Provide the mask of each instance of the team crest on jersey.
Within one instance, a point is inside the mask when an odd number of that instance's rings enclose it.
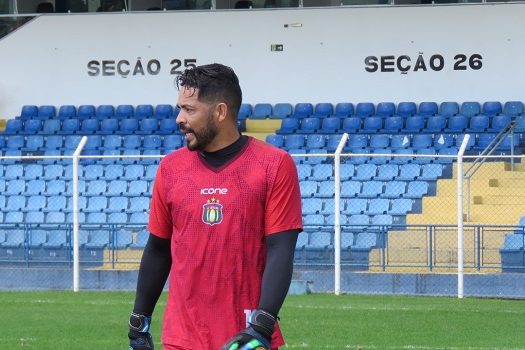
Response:
[[[221,223],[223,218],[223,214],[222,210],[224,205],[220,204],[218,199],[212,198],[211,200],[207,200],[207,203],[203,205],[202,219],[205,224],[209,224],[211,226]]]

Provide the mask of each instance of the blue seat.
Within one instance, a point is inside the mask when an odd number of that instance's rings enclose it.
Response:
[[[353,180],[350,180],[346,181],[342,181],[341,186],[341,196],[344,197],[356,197],[361,191],[361,182],[359,181]]]
[[[84,176],[85,180],[96,180],[104,178],[104,166],[99,164],[93,164],[91,165],[87,165],[84,167],[84,171],[85,175]]]
[[[269,103],[256,103],[254,107],[252,115],[249,117],[252,119],[265,119],[270,117],[273,113],[273,108],[271,104]]]
[[[241,105],[237,116],[238,120],[244,120],[251,117],[253,111],[252,106],[251,104],[243,103]]]
[[[96,111],[95,106],[91,105],[80,105],[77,110],[75,116],[74,110],[68,107],[64,107],[64,110],[61,119],[70,119],[72,118],[87,119],[96,117]]]
[[[272,118],[278,119],[282,119],[290,117],[293,113],[293,108],[292,104],[288,103],[278,103],[274,105],[273,110]]]
[[[89,197],[81,196],[78,199],[78,210],[82,212],[87,208],[87,198]],[[71,213],[73,210],[73,197],[68,197],[67,200],[65,212]]]
[[[89,135],[86,143],[84,146],[84,150],[100,150],[100,149],[102,146],[102,136],[96,134],[94,135]]]
[[[118,105],[115,111],[115,117],[119,119],[130,119],[134,118],[134,107],[131,105],[123,104],[125,105]]]
[[[298,130],[300,125],[299,123],[299,119],[290,117],[291,118],[286,118],[281,121],[281,125],[279,129],[275,132],[278,134],[290,134],[294,133]]]
[[[22,165],[20,164],[10,164],[5,166],[5,172],[4,179],[7,180],[11,180],[20,179],[24,177],[24,169]]]
[[[342,211],[344,214],[349,215],[362,214],[366,212],[368,204],[368,200],[363,198],[350,198],[345,201],[345,205]]]
[[[341,122],[340,118],[336,117],[326,117],[322,119],[322,120],[320,132],[327,133],[334,133],[338,132],[341,126]]]
[[[121,229],[116,232],[115,236],[114,247],[118,249],[121,249],[129,247],[133,242],[132,237],[133,239],[132,232],[132,231],[125,229]],[[112,218],[110,214],[110,221],[115,220],[115,223],[125,223],[127,222],[127,218],[126,214],[120,213],[116,215],[124,215],[113,218]],[[125,219],[123,218],[126,217]]]
[[[344,119],[343,118],[342,129],[343,132],[352,133],[358,132],[361,128],[361,118],[352,116]]]
[[[154,117],[154,109],[152,105],[148,104],[140,104],[142,105],[138,105],[135,109],[135,116],[140,119],[143,119],[150,118]]]
[[[183,140],[181,135],[165,135],[163,141],[163,146],[165,153],[167,153],[182,147],[183,143]]]
[[[65,138],[64,145],[65,149],[71,150],[75,150],[78,146],[82,137],[83,136],[77,135],[66,135]]]
[[[494,132],[498,132],[506,127],[511,121],[511,116],[505,114],[501,114],[501,115],[492,116],[490,126],[488,130],[489,131]]]
[[[318,183],[318,190],[316,196],[315,194],[316,197],[329,198],[333,198],[334,196],[335,188],[334,181],[328,180],[326,181],[322,181]]]
[[[441,164],[437,164],[431,163],[433,164],[423,164],[421,168],[422,172],[418,179],[420,180],[431,181],[435,181],[435,180],[443,175],[443,165]]]
[[[179,131],[179,127],[176,121],[176,119],[171,118],[167,118],[165,119],[161,119],[159,123],[159,128],[158,132],[162,134],[172,134]]]
[[[371,217],[371,223],[372,225],[383,226],[391,226],[393,223],[393,217],[389,214],[378,214],[380,215],[375,215]]]
[[[367,229],[370,222],[370,217],[366,214],[357,214],[353,215],[349,215],[347,224],[352,227],[349,228],[354,231],[359,230],[365,230]]]
[[[138,119],[130,118],[126,118],[120,120],[119,132],[123,134],[132,134],[138,130],[139,126]]]
[[[403,164],[399,166],[400,172],[398,176],[395,178],[398,180],[407,181],[411,181],[416,179],[420,176],[421,172],[421,166],[418,164]]]
[[[56,116],[56,107],[51,105],[40,105],[38,109],[38,118],[41,119],[48,119],[55,118]]]
[[[127,192],[127,181],[123,180],[115,180],[108,183],[108,186],[106,194],[110,196],[121,196],[126,194]]]
[[[414,133],[421,132],[425,127],[425,118],[419,115],[413,115],[415,116],[410,116],[406,118],[405,126],[404,130],[408,132]]]
[[[308,241],[309,237],[308,233],[303,231],[304,232],[299,233],[296,243],[296,251],[304,249],[308,244]]]
[[[100,125],[100,131],[98,131],[102,134],[106,134],[108,135],[116,133],[119,129],[119,123],[118,119],[114,118],[107,118],[109,119],[105,119],[101,120]]]
[[[7,223],[16,224],[20,224],[24,223],[24,213],[20,211],[7,211],[5,215],[4,222]]]
[[[515,147],[519,146],[520,140],[520,135],[516,133],[512,134],[510,134],[506,135],[501,144],[498,146],[498,150],[510,150],[514,147]]]
[[[115,197],[110,197],[109,200],[107,207],[105,211],[109,213],[120,212],[126,212],[128,209],[128,197],[124,196],[117,196]],[[140,197],[135,197],[138,198],[142,198]]]
[[[371,180],[373,181],[367,181],[363,182],[361,190],[360,196],[364,198],[376,198],[380,196],[383,191],[383,185],[381,181]]]
[[[125,135],[123,139],[123,148],[128,149],[137,149],[141,147],[142,145],[142,139],[140,135],[136,135],[132,134],[130,135]]]
[[[448,116],[454,116],[459,114],[459,104],[456,102],[451,101],[441,102],[439,109],[439,114],[440,114],[447,117]]]
[[[365,117],[363,123],[363,128],[362,130],[366,132],[376,132],[381,129],[382,129],[383,125],[383,122],[381,117],[373,116],[368,116],[370,117]]]
[[[347,149],[351,150],[355,153],[358,153],[354,151],[357,149],[365,149],[368,145],[368,140],[367,135],[359,134],[354,134],[349,136],[345,149]]]
[[[374,179],[376,180],[383,181],[390,181],[397,177],[399,172],[399,166],[396,164],[382,164],[378,166],[377,170],[377,174]]]
[[[102,148],[105,149],[119,149],[122,145],[122,137],[119,135],[105,135],[103,141]]]
[[[47,198],[46,205],[45,207],[42,207],[44,212],[48,212],[65,211],[67,207],[66,197],[62,196],[53,196],[49,197],[44,197]]]
[[[107,188],[107,184],[105,180],[93,180],[87,182],[87,193],[84,195],[91,196],[100,196],[106,193]]]
[[[148,134],[155,133],[157,130],[159,126],[158,119],[154,118],[145,118],[140,120],[138,132],[142,134]]]
[[[107,224],[107,215],[106,213],[98,212],[89,212],[86,217],[86,221],[84,221],[88,224]],[[91,237],[90,236],[90,242],[89,240],[88,245],[91,241]]]
[[[415,103],[416,102],[399,102],[397,106],[397,115],[401,116],[406,118],[407,117],[415,115],[417,111],[417,107]]]
[[[85,212],[101,212],[106,211],[107,207],[108,207],[107,198],[106,196],[93,196],[87,198],[87,206],[82,210]]]
[[[45,216],[44,212],[38,211],[29,211],[31,212],[27,212],[24,219],[27,224],[37,225],[44,224],[45,220],[44,218]],[[33,229],[32,234],[36,233]]]
[[[388,148],[383,148],[385,149],[374,149],[372,150],[369,162],[373,164],[380,165],[388,163],[392,159],[391,155],[393,152],[392,150]]]
[[[523,251],[525,247],[525,238],[523,234],[506,234],[504,237],[504,241],[501,249],[505,251]]]
[[[25,241],[25,234],[24,230],[20,230],[14,229],[16,230],[9,230],[5,231],[5,236],[6,234],[5,241],[2,243],[2,247],[7,248],[17,248],[23,246]]]
[[[48,237],[48,241],[44,242],[42,246],[47,249],[59,249],[67,245],[67,231],[65,230],[51,230],[53,231],[49,231]]]
[[[361,164],[363,164],[369,161],[370,157],[368,155],[370,152],[370,150],[366,148],[354,148],[346,147],[344,152],[350,152],[352,156],[350,156],[344,160],[348,163],[351,163],[356,165]]]
[[[438,135],[434,135],[433,143],[433,147],[437,149],[448,148],[453,147],[454,143],[454,136],[451,134],[436,134]]]
[[[144,137],[142,146],[146,149],[155,149],[159,150],[160,149],[162,144],[162,140],[160,136],[158,135],[145,135]]]
[[[42,132],[46,134],[55,134],[59,132],[60,132],[62,126],[61,125],[61,121],[58,119],[48,119],[43,122]]]
[[[37,118],[38,116],[38,107],[34,105],[25,105],[23,106],[22,107],[20,117],[25,120],[28,119]]]
[[[341,234],[341,249],[346,250],[350,249],[350,248],[354,243],[354,233],[352,232],[342,231]]]
[[[403,149],[410,148],[411,146],[411,140],[409,135],[397,134],[396,135],[392,135],[390,142],[390,147],[394,149]]]
[[[318,182],[309,180],[305,180],[307,181],[300,181],[299,185],[300,185],[301,198],[307,198],[312,197],[317,194],[318,186]]]
[[[432,147],[433,143],[433,139],[431,134],[417,134],[413,136],[412,143],[412,147],[415,149],[428,148]]]
[[[12,135],[7,137],[6,146],[6,150],[21,150],[25,145],[25,137],[21,135]]]
[[[377,165],[373,164],[366,163],[364,164],[360,164],[355,167],[356,172],[353,178],[353,180],[366,181],[370,180],[376,176],[377,174]]]
[[[58,150],[62,148],[64,140],[63,141],[63,136],[55,135],[50,135],[45,138],[45,146],[46,150]]]
[[[333,114],[333,105],[330,103],[317,103],[314,108],[314,111],[313,116],[320,118],[324,118],[329,117]]]
[[[317,164],[312,167],[311,172],[312,170],[311,176],[308,177],[312,180],[319,181],[324,181],[328,180],[333,179],[333,165],[329,164]]]
[[[402,196],[405,192],[406,190],[406,182],[397,180],[393,180],[395,181],[389,181],[385,183],[385,187],[383,192],[380,196],[383,198],[398,198]]]
[[[438,114],[438,106],[436,102],[429,101],[427,102],[422,102],[419,104],[418,113],[420,115],[426,117],[434,116]]]
[[[297,166],[296,164],[298,175],[298,177],[299,181],[308,180],[312,174],[312,166],[308,164],[298,164]]]
[[[144,248],[148,240],[150,234],[149,233],[147,229],[143,229],[138,232],[134,242],[128,247],[136,249],[140,249]]]
[[[149,181],[153,181],[155,178],[158,168],[158,164],[149,164],[145,166],[145,171],[144,180]]]
[[[316,214],[320,214],[322,209],[323,201],[319,198],[303,198],[302,201],[302,211],[303,215]]]
[[[445,128],[446,131],[455,132],[462,132],[468,128],[469,120],[466,116],[462,115],[455,115],[453,116],[449,116],[448,119],[448,125],[446,129]]]
[[[444,116],[440,115],[436,115],[434,116],[429,116],[427,120],[427,124],[425,130],[425,131],[430,132],[440,132],[446,129],[447,120]]]
[[[129,199],[129,212],[146,212],[149,210],[150,200],[148,197],[132,197],[130,198]]]
[[[87,243],[83,246],[88,249],[100,249],[104,248],[110,244],[110,230],[90,230]],[[87,217],[87,223],[100,224],[104,222],[107,214],[101,213],[90,213]],[[101,219],[104,218],[104,220]]]
[[[266,142],[274,146],[279,148],[283,148],[284,146],[284,142],[285,140],[284,135],[272,134],[270,134],[266,136]]]
[[[374,134],[370,136],[370,147],[374,149],[379,148],[387,148],[389,147],[390,139],[388,135],[384,134]]]
[[[342,136],[341,134],[332,134],[327,136],[326,148],[328,152],[335,152],[339,143],[341,142]]]
[[[385,214],[389,211],[390,202],[388,199],[382,198],[374,198],[370,200],[367,211],[365,212],[369,215],[374,215]]]
[[[502,113],[502,107],[501,102],[497,101],[485,101],[482,106],[481,113],[488,116],[496,116]]]
[[[26,139],[25,147],[22,150],[35,152],[33,151],[40,151],[44,149],[44,136],[40,135],[28,135]]]
[[[65,213],[63,212],[48,212],[45,218],[45,223],[48,224],[62,224],[66,223]]]
[[[5,196],[3,195],[5,192],[6,185],[6,181],[4,179],[0,178],[0,193],[2,193],[2,195],[0,195],[0,199],[2,199],[3,197],[4,202],[1,202],[0,200],[0,205],[3,207],[5,204]]]
[[[334,114],[335,117],[344,118],[346,118],[354,115],[354,106],[352,103],[348,102],[340,102],[336,104]]]
[[[361,232],[355,237],[355,241],[354,245],[350,248],[353,250],[369,250],[377,246],[377,234],[374,232]]]
[[[299,132],[306,134],[316,133],[321,127],[321,121],[319,118],[313,117],[306,117],[302,119],[301,120],[300,125]]]
[[[80,123],[79,119],[67,119],[62,121],[61,132],[65,134],[72,134],[76,133],[79,129],[80,127]]]
[[[468,131],[476,133],[481,133],[487,131],[489,127],[489,117],[485,115],[475,115],[470,118],[470,121],[469,126],[467,130]]]
[[[436,150],[433,148],[417,148],[419,149],[415,149],[418,156],[413,160],[414,163],[423,164],[431,163],[435,160]]]
[[[125,169],[125,173],[123,179],[129,181],[142,179],[144,176],[144,166],[139,164],[131,164],[133,165],[126,166]]]
[[[395,198],[391,200],[391,206],[389,211],[388,214],[393,215],[405,215],[411,212],[413,204],[413,200],[408,198]]]
[[[335,210],[335,203],[333,198],[322,198],[323,204],[323,206],[320,213],[324,215],[327,215],[334,214]],[[344,202],[342,199],[340,202],[340,210],[344,209]]]
[[[297,149],[301,149],[305,147],[305,139],[304,135],[300,134],[290,134],[292,135],[287,135],[285,139],[285,146],[288,150]]]
[[[405,198],[421,198],[422,196],[427,194],[429,189],[429,185],[427,181],[421,181],[415,180],[417,181],[412,181],[408,183],[407,190],[405,194],[404,195]]]
[[[8,196],[6,201],[7,203],[7,207],[6,205],[5,209],[7,212],[16,211],[22,211],[25,207],[26,209],[26,197],[22,195],[11,195],[9,196]]]
[[[3,195],[21,195],[25,193],[26,184],[26,180],[9,180],[7,181],[6,182],[5,191],[2,192]]]
[[[355,171],[355,165],[350,163],[344,163],[340,165],[340,176],[341,180],[346,181],[344,180],[349,180],[352,178],[353,178]]]
[[[469,141],[468,141],[467,145],[467,149],[469,149],[475,146],[476,144],[476,140],[475,135],[470,135]],[[455,144],[458,149],[461,145],[465,136],[464,134],[460,134],[456,136]]]
[[[148,215],[147,213],[139,212],[135,212],[130,215],[130,220],[128,221],[132,224],[139,224],[146,225],[148,222]]]
[[[80,131],[81,133],[90,134],[98,132],[99,128],[99,122],[96,118],[93,118],[89,119],[85,119],[81,121]]]
[[[25,167],[24,172],[24,177],[26,180],[30,180],[42,178],[44,173],[44,168],[42,165],[38,164],[30,164]],[[0,172],[0,176],[2,176],[1,171]]]
[[[130,181],[128,186],[129,190],[128,191],[128,195],[133,196],[139,196],[148,195],[148,182],[143,180],[132,180],[134,181]]]
[[[523,102],[519,101],[509,101],[505,103],[503,107],[503,113],[512,117],[516,117],[522,115],[524,110]]]
[[[66,187],[65,182],[66,181],[57,179],[55,180],[51,180],[47,182],[47,185],[45,195],[50,196],[59,196],[65,194],[66,190]]]
[[[320,249],[322,250],[327,249],[332,246],[331,238],[331,234],[329,232],[321,231],[310,231],[309,238],[309,243],[306,249]],[[314,223],[320,226],[324,226],[324,220],[323,223],[319,223],[316,217]]]
[[[462,114],[468,117],[478,116],[481,112],[481,107],[479,103],[480,102],[470,101],[466,101],[461,104],[460,109],[460,114]]]
[[[451,148],[441,148],[437,149],[437,155],[441,157],[436,157],[435,163],[444,164],[449,164],[456,158],[458,151],[459,150],[453,147],[449,147]]]
[[[364,118],[372,116],[375,114],[375,107],[373,103],[369,102],[359,102],[361,103],[357,103],[355,110],[355,116],[363,119]]]
[[[101,119],[99,120],[114,118],[115,116],[115,109],[113,105],[99,105],[96,109],[96,118]]]
[[[391,116],[384,119],[384,126],[382,130],[386,132],[393,133],[397,132],[403,129],[404,127],[404,118],[400,116]]]
[[[30,120],[26,120],[24,123],[23,131],[27,134],[34,134],[39,132],[42,128],[42,122],[41,120],[31,119]]]
[[[324,135],[320,134],[311,134],[306,136],[306,148],[309,149],[321,149],[325,147],[326,139]]]
[[[314,113],[314,108],[312,104],[310,103],[296,103],[294,107],[293,117],[301,119],[306,118],[307,118],[313,115]]]
[[[33,179],[35,180],[30,180],[27,182],[27,186],[25,194],[30,196],[35,195],[39,195],[45,193],[46,189],[46,182],[43,180],[37,179]]]
[[[159,119],[171,118],[174,114],[174,110],[172,105],[166,104],[160,104],[155,107],[155,110],[154,115]]]
[[[377,104],[376,108],[375,115],[382,118],[392,117],[395,113],[395,104],[392,102],[381,102]]]

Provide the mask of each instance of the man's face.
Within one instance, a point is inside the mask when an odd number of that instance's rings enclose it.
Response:
[[[214,119],[213,111],[211,106],[198,100],[198,90],[196,89],[182,87],[179,94],[177,105],[180,109],[176,121],[187,142],[188,149],[193,150],[205,151],[218,134],[218,128]]]

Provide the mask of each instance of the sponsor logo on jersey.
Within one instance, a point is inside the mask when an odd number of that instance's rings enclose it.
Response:
[[[226,188],[203,188],[200,190],[200,194],[205,195],[214,195],[218,194],[225,195],[228,193],[228,189]]]
[[[211,226],[222,223],[223,217],[223,206],[218,199],[213,198],[207,200],[206,204],[203,205],[202,220],[205,224],[209,224]]]

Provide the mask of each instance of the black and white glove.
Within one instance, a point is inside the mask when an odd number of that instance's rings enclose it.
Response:
[[[253,311],[249,317],[248,322],[249,326],[231,338],[220,350],[270,350],[271,340],[277,318],[264,310],[259,309]]]
[[[129,331],[128,336],[130,341],[129,344],[129,350],[154,350],[154,344],[149,330],[151,322],[151,316],[147,316],[134,313],[132,313],[130,317],[129,324]]]

